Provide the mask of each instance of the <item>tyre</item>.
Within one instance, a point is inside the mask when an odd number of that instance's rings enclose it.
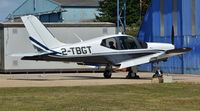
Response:
[[[140,79],[140,77],[135,73],[131,72],[130,71],[126,77],[126,79]]]
[[[107,79],[111,78],[112,74],[112,72],[110,71],[105,71],[103,75],[105,76],[103,77]]]

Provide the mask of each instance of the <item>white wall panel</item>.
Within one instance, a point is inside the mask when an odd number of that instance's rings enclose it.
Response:
[[[36,61],[31,61],[21,60],[21,57],[16,57],[12,56],[13,54],[30,53],[36,52],[36,51],[32,46],[28,38],[29,37],[27,32],[25,28],[21,25],[18,26],[17,24],[11,25],[6,26],[6,24],[4,24],[4,55],[3,53],[5,63],[4,64],[5,68],[3,69],[7,71],[12,70],[18,71],[29,70],[35,71],[42,70],[53,70],[57,71],[62,70],[68,70],[87,68],[91,69],[91,67],[84,66],[80,66],[75,63],[54,62]],[[65,43],[72,43],[79,42],[79,39],[74,35],[77,35],[84,40],[86,40],[108,34],[114,34],[116,28],[112,26],[113,27],[108,27],[96,26],[88,27],[86,23],[85,26],[78,27],[76,23],[76,27],[72,26],[68,27],[64,27],[53,25],[53,27],[48,27],[48,28],[57,39]]]

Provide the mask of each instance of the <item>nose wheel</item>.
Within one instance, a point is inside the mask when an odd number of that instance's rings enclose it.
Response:
[[[161,77],[162,79],[163,75],[163,71],[161,70],[160,69],[159,62],[156,62],[155,71],[156,69],[154,76],[153,74],[152,78],[156,78]]]
[[[160,70],[156,70],[155,74],[151,77],[153,78],[163,77],[163,71],[159,69]]]

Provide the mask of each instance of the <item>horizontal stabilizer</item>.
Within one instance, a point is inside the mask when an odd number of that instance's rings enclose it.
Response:
[[[22,61],[23,60],[38,60],[44,57],[51,55],[55,55],[57,53],[53,52],[48,53],[50,52],[45,52],[43,53],[33,53],[19,54],[13,54],[10,56],[15,57],[20,57]]]

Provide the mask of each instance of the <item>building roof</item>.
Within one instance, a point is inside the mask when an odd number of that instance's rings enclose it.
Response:
[[[102,1],[100,0],[51,0],[58,3],[62,6],[77,7],[87,7],[85,6],[94,7],[98,7],[99,5],[99,1]]]
[[[47,27],[114,27],[117,26],[113,23],[105,22],[65,22],[61,23],[55,22],[53,23],[42,23]],[[11,27],[24,27],[24,24],[21,22],[3,22],[1,23],[0,21],[0,28]]]

